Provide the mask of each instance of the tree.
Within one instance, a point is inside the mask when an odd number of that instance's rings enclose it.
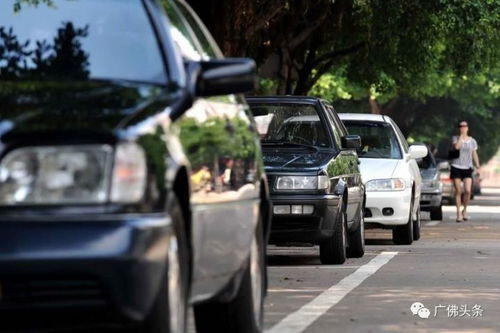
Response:
[[[379,89],[384,88],[379,83],[388,77],[394,84],[390,87],[399,94],[424,95],[427,84],[432,84],[432,73],[444,73],[451,72],[458,76],[484,71],[498,63],[499,55],[500,0],[476,0],[472,1],[446,0],[437,1],[415,0],[338,0],[334,2],[323,0],[308,1],[290,0],[277,2],[260,0],[226,1],[209,0],[191,2],[221,44],[226,55],[254,57],[259,65],[261,74],[277,81],[276,93],[306,94],[322,75],[342,66],[349,80],[369,89],[373,86]]]

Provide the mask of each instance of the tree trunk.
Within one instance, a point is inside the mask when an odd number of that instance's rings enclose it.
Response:
[[[370,106],[372,115],[373,114],[382,114],[382,112],[379,104],[377,100],[371,96],[369,96],[368,99]]]

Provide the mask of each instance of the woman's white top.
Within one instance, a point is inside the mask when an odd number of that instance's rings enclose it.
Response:
[[[475,139],[471,137],[467,141],[463,141],[460,147],[460,153],[458,158],[452,160],[451,163],[452,166],[459,169],[469,169],[473,167],[473,160],[472,156],[474,151],[478,149],[478,145]],[[453,145],[458,142],[458,136],[453,136],[452,141]]]

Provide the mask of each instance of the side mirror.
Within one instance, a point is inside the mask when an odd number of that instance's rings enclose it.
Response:
[[[361,137],[358,135],[346,135],[341,138],[341,141],[342,149],[356,149],[361,148]]]
[[[409,152],[411,160],[412,159],[417,159],[426,157],[428,153],[428,150],[426,146],[417,144],[415,145],[411,145],[409,148]]]
[[[223,58],[221,59],[213,59],[206,61],[202,61],[198,64],[200,65],[199,72],[194,74],[198,76],[192,79],[196,80],[195,93],[196,96],[213,96],[248,92],[254,89],[256,81],[256,67],[255,63],[252,59],[244,58]]]

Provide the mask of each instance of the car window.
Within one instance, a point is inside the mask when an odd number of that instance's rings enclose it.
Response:
[[[391,123],[395,129],[398,135],[404,151],[407,155],[409,152],[409,146],[407,141],[400,129],[394,121],[391,121]]]
[[[432,153],[429,152],[426,157],[419,159],[417,159],[417,163],[420,169],[433,169],[437,167],[437,165]]]
[[[348,132],[343,122],[342,122],[334,108],[330,105],[329,108],[332,116],[341,136],[341,137],[347,135],[348,133]]]
[[[187,7],[183,1],[176,1],[177,7],[191,28],[199,43],[203,51],[205,57],[218,58],[222,56],[222,53],[213,39],[206,28],[196,15],[191,8]]]
[[[328,105],[327,104],[323,104],[324,108],[325,106],[327,116],[331,125],[332,130],[334,135],[335,142],[337,146],[337,147],[341,147],[341,137],[343,136],[341,133],[341,129],[340,129],[338,124],[335,119],[333,112],[334,112],[332,108]]]
[[[257,128],[263,143],[287,143],[311,145],[321,147],[330,147],[331,145],[326,129],[314,105],[285,103],[267,104],[252,104],[250,106],[256,122]]]
[[[120,1],[110,0],[62,1],[50,6],[44,2],[37,4],[12,0],[1,0],[0,5],[0,80],[82,80],[97,79],[128,80],[162,84],[166,83],[165,69],[159,45],[147,14],[141,0]]]
[[[382,122],[356,121],[344,121],[349,133],[354,135],[358,135],[361,137],[362,145],[358,150],[358,156],[362,158],[374,158],[397,159],[402,159],[402,154],[401,149],[395,132],[390,124]]]
[[[193,31],[176,6],[170,1],[161,1],[170,21],[170,29],[173,40],[181,54],[186,59],[194,61],[199,61],[209,56],[204,54],[200,51],[201,47],[198,41],[195,37]]]

